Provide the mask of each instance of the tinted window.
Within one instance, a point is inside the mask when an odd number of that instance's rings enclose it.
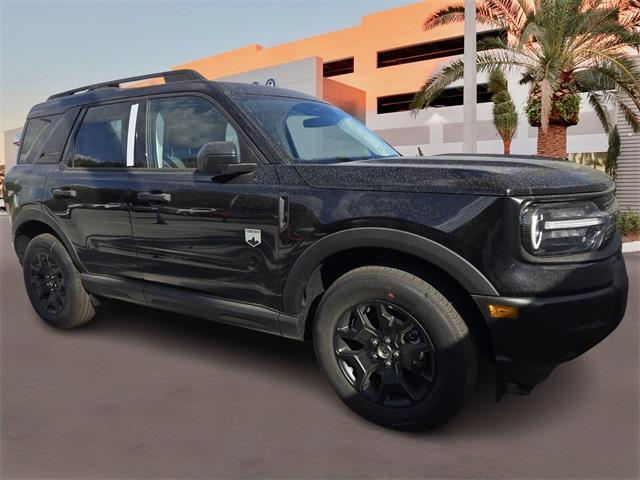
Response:
[[[67,111],[57,123],[57,124],[53,129],[43,147],[37,162],[52,163],[59,163],[63,151],[74,123],[81,108],[74,108]]]
[[[379,97],[377,100],[377,113],[380,114],[405,111],[411,110],[410,106],[415,96],[415,92]],[[440,96],[432,102],[429,108],[447,107],[463,105],[464,96],[463,91],[463,87],[452,87],[444,90]],[[491,95],[486,84],[477,84],[477,103],[487,103],[491,101]]]
[[[354,57],[328,62],[323,64],[323,77],[329,77],[352,73],[354,72]]]
[[[89,108],[75,137],[73,167],[126,167],[126,152],[127,132],[130,109],[130,104],[116,104]]]
[[[197,155],[202,146],[209,142],[220,141],[229,141],[235,143],[239,156],[241,151],[237,132],[220,111],[209,102],[203,99],[195,97],[173,97],[148,100],[146,113],[147,125],[146,137],[147,145],[147,167],[154,168],[191,169],[197,167]]]
[[[39,156],[43,146],[51,134],[62,115],[49,116],[51,117],[32,119],[28,121],[22,141],[18,163],[23,164],[29,164],[34,162]]]
[[[382,68],[392,66],[446,57],[464,54],[464,36],[458,36],[424,43],[401,47],[399,48],[378,52],[378,68]],[[506,40],[506,30],[501,29],[482,32],[477,33],[477,41],[479,42],[488,38],[497,37]],[[482,45],[478,46],[479,51],[484,49]]]
[[[398,156],[397,152],[380,138],[355,119],[336,107],[322,102],[272,96],[245,95],[236,97],[247,111],[261,126],[269,138],[293,161],[300,163],[333,163],[346,161]]]

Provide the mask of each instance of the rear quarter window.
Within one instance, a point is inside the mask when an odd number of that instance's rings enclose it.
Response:
[[[18,161],[19,164],[29,164],[34,163],[40,155],[44,146],[62,117],[62,115],[55,115],[47,117],[29,119],[25,128],[25,132],[22,139]]]

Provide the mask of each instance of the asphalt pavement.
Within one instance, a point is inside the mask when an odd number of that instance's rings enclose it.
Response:
[[[92,323],[74,331],[56,331],[41,322],[31,308],[22,283],[21,270],[10,245],[8,218],[0,215],[0,418],[0,477],[7,478],[350,478],[639,478],[639,311],[640,253],[625,254],[631,283],[627,316],[611,336],[583,356],[558,368],[547,381],[525,397],[509,395],[497,404],[493,398],[493,372],[490,364],[483,364],[479,385],[471,404],[454,421],[435,431],[408,434],[387,430],[364,421],[341,404],[320,373],[311,346],[286,339],[115,301],[105,305]]]

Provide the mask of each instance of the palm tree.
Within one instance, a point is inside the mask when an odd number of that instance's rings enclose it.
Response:
[[[640,0],[478,0],[477,5],[477,18],[480,23],[507,31],[506,37],[498,35],[485,38],[478,43],[477,67],[479,72],[489,72],[498,67],[508,71],[517,70],[521,75],[520,83],[529,85],[529,97],[525,108],[530,125],[538,127],[538,154],[566,158],[566,128],[577,123],[580,106],[580,92],[584,92],[607,133],[612,129],[606,104],[616,104],[636,133],[640,133],[640,117],[622,100],[625,96],[640,109],[640,66],[633,60],[632,51],[640,48],[640,33],[636,30],[640,23]],[[447,86],[463,77],[464,64],[462,57],[452,61],[428,79],[412,101],[412,109],[419,110],[429,106]],[[458,3],[441,9],[426,19],[424,25],[426,30],[464,20],[464,3]]]
[[[516,131],[518,123],[518,115],[514,104],[508,90],[508,84],[507,79],[503,71],[499,68],[495,68],[489,75],[488,88],[489,92],[492,93],[493,111],[493,121],[496,128],[503,141],[504,147],[504,154],[510,154],[510,148],[512,139]]]

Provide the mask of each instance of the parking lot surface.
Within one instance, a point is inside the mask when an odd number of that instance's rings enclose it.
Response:
[[[497,404],[493,398],[493,373],[490,365],[483,365],[478,389],[470,405],[453,422],[435,431],[411,434],[389,431],[364,421],[347,409],[333,394],[316,365],[311,346],[281,338],[114,301],[104,306],[93,323],[73,331],[56,331],[41,322],[31,308],[23,287],[21,270],[10,245],[8,218],[0,215],[0,352],[1,478],[577,478],[638,478],[639,424],[639,311],[640,253],[625,255],[631,283],[627,314],[620,327],[602,343],[575,361],[562,365],[527,397],[507,396]]]

